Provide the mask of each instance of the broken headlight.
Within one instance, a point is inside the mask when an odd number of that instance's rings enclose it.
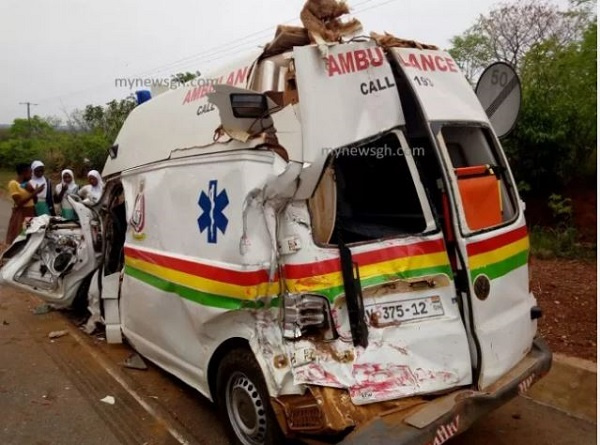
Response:
[[[336,337],[334,326],[330,310],[329,301],[323,296],[312,294],[286,294],[283,298],[283,336],[287,339],[296,339],[305,336],[315,335],[320,337],[325,340],[331,340]]]

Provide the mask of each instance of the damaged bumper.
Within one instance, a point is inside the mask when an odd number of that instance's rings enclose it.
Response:
[[[359,444],[387,444],[392,443],[406,445],[439,445],[469,428],[479,418],[506,403],[518,395],[526,392],[533,384],[547,373],[551,369],[552,354],[546,343],[540,339],[535,339],[530,353],[516,366],[501,379],[485,391],[460,390],[432,401],[417,409],[410,412],[385,413],[350,434],[340,443],[344,445]]]
[[[329,435],[352,431],[339,443],[343,445],[381,444],[416,445],[439,445],[469,428],[476,420],[506,403],[518,395],[526,392],[532,385],[550,370],[553,355],[543,339],[536,339],[529,354],[497,382],[482,392],[464,388],[433,399],[423,397],[403,398],[392,401],[360,406],[353,405],[345,391],[333,388],[309,387],[310,391],[304,396],[279,397],[273,400],[273,406],[283,428],[289,436],[302,436],[307,433],[318,435],[325,434]]]

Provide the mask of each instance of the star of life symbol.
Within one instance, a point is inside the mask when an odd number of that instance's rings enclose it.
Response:
[[[198,224],[201,234],[207,229],[207,239],[208,243],[216,244],[218,231],[224,235],[228,224],[228,219],[223,212],[229,203],[228,195],[225,189],[218,192],[218,187],[217,180],[209,180],[208,194],[202,191],[199,198],[198,203],[203,212],[198,219]]]

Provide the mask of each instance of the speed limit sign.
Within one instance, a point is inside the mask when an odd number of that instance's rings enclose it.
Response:
[[[476,93],[498,137],[506,136],[513,128],[516,123],[520,109],[521,103],[521,85],[517,74],[511,65],[504,62],[496,62],[485,69],[478,82],[476,88]]]

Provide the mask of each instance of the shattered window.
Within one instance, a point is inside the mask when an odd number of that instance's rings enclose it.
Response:
[[[340,149],[334,155],[310,204],[316,242],[328,244],[337,244],[341,238],[346,243],[366,241],[375,239],[421,233],[426,230],[426,222],[421,203],[406,157],[395,134],[391,133],[381,138],[363,145]]]

